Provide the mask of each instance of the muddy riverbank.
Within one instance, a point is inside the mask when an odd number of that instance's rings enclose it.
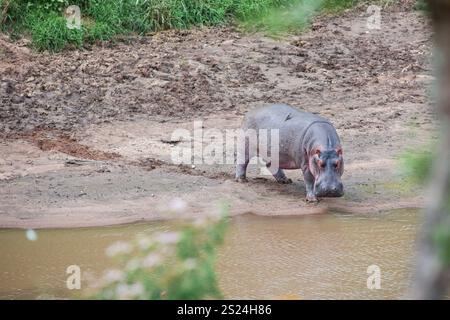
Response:
[[[54,55],[38,55],[21,48],[7,47],[1,51],[0,122],[0,227],[60,227],[93,226],[206,214],[215,210],[218,202],[224,200],[231,204],[231,215],[252,212],[263,215],[297,215],[326,212],[330,210],[364,213],[397,208],[420,207],[424,204],[421,190],[407,183],[398,171],[396,158],[407,148],[417,149],[433,138],[436,124],[429,102],[428,89],[433,80],[429,59],[431,55],[431,34],[425,18],[409,6],[383,8],[381,30],[367,30],[365,7],[349,11],[340,16],[316,21],[306,34],[274,40],[258,34],[245,35],[230,28],[199,29],[188,31],[171,31],[112,45],[97,46],[88,51],[69,51]],[[226,129],[239,127],[244,113],[253,106],[271,102],[283,102],[323,115],[334,123],[343,141],[346,169],[343,179],[346,189],[345,198],[323,200],[317,205],[304,203],[304,187],[300,171],[287,172],[295,183],[291,185],[277,185],[271,177],[258,175],[259,169],[254,166],[249,174],[250,182],[244,185],[233,182],[233,166],[220,164],[187,166],[173,166],[170,156],[173,148],[188,144],[192,141],[172,142],[171,135],[176,128],[193,129],[193,121],[203,121],[204,128]]]

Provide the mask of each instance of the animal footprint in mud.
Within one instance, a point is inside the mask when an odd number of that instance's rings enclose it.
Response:
[[[288,178],[283,179],[276,181],[281,184],[291,184],[293,183],[292,179]]]

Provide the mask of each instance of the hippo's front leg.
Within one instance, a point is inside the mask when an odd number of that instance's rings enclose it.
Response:
[[[307,170],[303,170],[304,179],[306,190],[306,201],[309,202],[318,202],[318,200],[315,195],[314,189],[315,179],[311,172],[310,173],[309,169],[305,169]]]

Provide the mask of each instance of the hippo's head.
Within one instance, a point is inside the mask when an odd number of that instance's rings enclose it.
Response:
[[[344,192],[341,176],[343,172],[344,164],[341,147],[334,149],[323,150],[323,149],[319,147],[314,149],[309,158],[309,168],[315,179],[314,192],[317,197],[339,197],[343,196]]]

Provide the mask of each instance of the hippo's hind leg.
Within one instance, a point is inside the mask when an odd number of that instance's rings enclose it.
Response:
[[[246,176],[247,167],[249,163],[250,159],[249,149],[249,145],[248,141],[246,141],[244,150],[243,150],[238,146],[237,156],[236,161],[236,168],[235,181],[240,182],[245,182],[247,181]]]
[[[286,176],[284,172],[281,168],[272,168],[269,161],[269,163],[267,165],[268,170],[270,171],[278,183],[284,184],[288,184],[292,183],[292,180],[286,177]]]

